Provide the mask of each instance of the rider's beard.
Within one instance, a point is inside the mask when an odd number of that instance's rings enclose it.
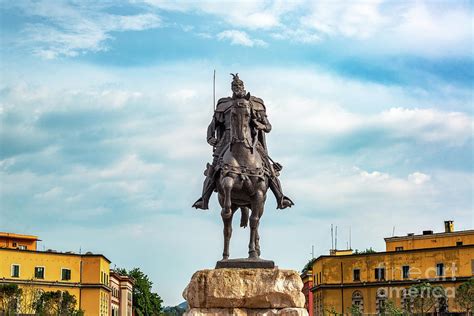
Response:
[[[246,91],[244,89],[240,89],[235,91],[234,92],[235,97],[240,98],[241,98],[245,97],[245,93]]]

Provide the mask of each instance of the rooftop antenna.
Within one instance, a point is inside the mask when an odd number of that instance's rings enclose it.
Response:
[[[312,252],[311,250],[312,259],[314,259],[314,245],[312,245]]]
[[[396,236],[395,235],[395,226],[393,226],[392,237]]]
[[[349,228],[349,249],[352,249],[351,238],[351,225]]]
[[[331,250],[335,249],[334,248],[334,239],[333,228],[333,224],[331,224]]]
[[[336,226],[335,229],[335,242],[334,247],[335,245],[335,250],[337,250],[337,238],[338,226]]]

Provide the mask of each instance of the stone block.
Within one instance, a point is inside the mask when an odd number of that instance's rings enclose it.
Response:
[[[304,308],[305,298],[301,291],[303,286],[300,276],[296,271],[275,269],[216,269],[214,270],[205,270],[197,271],[184,291],[183,296],[189,304],[190,312],[194,309],[212,309],[269,309]],[[299,314],[270,314],[274,312],[267,311],[266,314],[241,314],[244,315],[301,315]],[[211,315],[235,315],[233,314],[208,314]]]
[[[272,309],[256,309],[222,308],[203,309],[199,308],[192,308],[185,313],[184,316],[244,316],[308,316],[307,310],[303,308],[294,308]]]

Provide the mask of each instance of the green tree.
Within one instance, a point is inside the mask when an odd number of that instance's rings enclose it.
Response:
[[[337,312],[335,307],[333,306],[330,307],[330,308],[326,310],[327,313],[332,316],[340,316],[343,314],[341,314],[338,312]]]
[[[76,304],[76,300],[75,296],[66,291],[61,291],[53,291],[43,292],[35,303],[36,314],[40,315],[49,316],[61,316],[82,315],[81,311],[75,309]]]
[[[17,311],[18,304],[21,298],[22,291],[17,284],[0,284],[0,311],[8,315],[15,315]]]
[[[135,268],[127,272],[125,269],[116,269],[116,272],[121,273],[119,274],[127,275],[133,278],[135,282],[133,289],[133,307],[135,315],[140,316],[157,316],[161,314],[163,301],[160,296],[156,293],[152,292],[152,287],[153,283],[149,279],[147,275],[142,272],[139,268]]]
[[[456,293],[455,300],[459,305],[462,309],[463,308],[466,312],[468,316],[474,309],[474,278],[471,278],[471,279],[463,283],[456,289]]]
[[[434,308],[437,302],[442,301],[446,302],[446,295],[444,289],[440,286],[433,286],[429,283],[425,282],[411,286],[408,290],[408,294],[410,298],[413,303],[414,313],[423,316],[431,312]]]
[[[363,315],[360,309],[360,306],[353,304],[354,305],[350,305],[352,306],[348,308],[348,311],[349,315],[356,316],[361,316]]]
[[[316,258],[312,258],[314,259],[310,259],[306,264],[302,270],[302,273],[306,273],[310,270],[312,270],[313,265],[316,260]]]
[[[368,248],[364,250],[359,251],[358,249],[355,250],[355,254],[363,254],[376,253],[376,251],[371,247],[369,248]]]
[[[386,300],[384,307],[385,311],[385,315],[396,316],[402,316],[409,315],[400,308],[398,308],[393,300]]]
[[[17,311],[21,314],[26,314],[31,315],[35,314],[35,304],[41,296],[43,291],[33,284],[33,280],[29,280],[29,281],[22,285],[21,289],[22,291],[20,301],[18,305],[18,309]]]

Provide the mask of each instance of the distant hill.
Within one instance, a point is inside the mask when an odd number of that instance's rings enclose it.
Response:
[[[168,306],[163,308],[163,315],[166,316],[182,316],[188,307],[188,305],[186,301],[181,303],[176,306]]]

